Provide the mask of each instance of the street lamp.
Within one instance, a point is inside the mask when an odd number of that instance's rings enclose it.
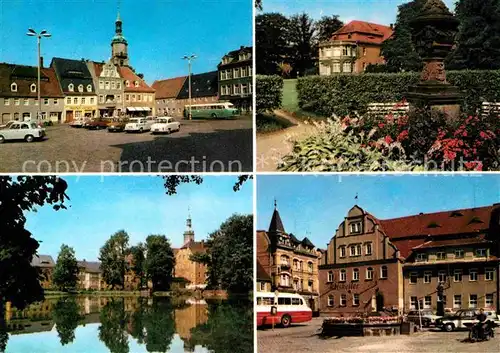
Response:
[[[41,38],[44,37],[51,37],[51,33],[50,35],[46,30],[42,30],[39,34],[34,29],[30,28],[29,28],[27,33],[25,33],[29,36],[33,36],[37,37],[38,57],[38,76],[37,87],[38,107],[37,122],[40,123],[41,113],[41,91],[40,87],[41,83],[40,84],[41,78],[40,79],[41,74],[41,53],[40,46]]]
[[[188,87],[189,93],[189,120],[193,119],[192,118],[192,113],[191,115],[192,110],[191,105],[191,61],[197,58],[197,56],[193,54],[189,56],[186,56],[186,55],[181,59],[186,60],[188,60],[188,83],[189,89]]]

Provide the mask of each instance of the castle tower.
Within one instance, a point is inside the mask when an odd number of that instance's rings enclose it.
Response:
[[[194,231],[192,228],[192,222],[191,218],[190,213],[188,213],[188,217],[186,221],[186,230],[184,233],[184,244],[186,244],[192,241],[194,242],[195,240],[194,235],[195,237]]]
[[[129,66],[128,49],[128,43],[123,35],[122,28],[122,23],[119,11],[117,17],[115,24],[115,35],[112,40],[111,44],[112,50],[112,54],[111,59],[114,64],[120,66]]]

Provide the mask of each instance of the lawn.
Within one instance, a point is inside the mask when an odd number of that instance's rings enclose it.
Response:
[[[311,118],[319,120],[324,119],[324,118],[312,112],[310,112],[300,109],[298,103],[298,96],[296,88],[297,79],[289,79],[284,81],[283,90],[282,105],[282,109],[288,112],[292,113],[293,116],[298,119],[306,119]]]

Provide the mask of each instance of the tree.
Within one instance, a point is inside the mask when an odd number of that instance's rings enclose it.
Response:
[[[255,6],[258,10],[262,10],[263,8],[262,0],[255,0]]]
[[[333,15],[331,16],[324,16],[316,22],[317,34],[317,38],[318,42],[327,41],[331,39],[333,33],[343,27],[343,22],[339,20],[339,15]]]
[[[291,16],[290,21],[289,33],[291,62],[297,75],[303,76],[316,67],[317,51],[317,44],[316,27],[312,17],[311,19],[307,13]]]
[[[457,46],[455,50],[448,58],[447,65],[449,69],[468,69],[495,70],[500,68],[500,0],[458,0],[456,8],[456,15],[460,22],[459,31],[457,37]]]
[[[281,74],[284,78],[286,78],[290,77],[290,76],[292,69],[291,65],[287,63],[281,62],[283,63],[278,64],[279,70]]]
[[[25,227],[26,220],[25,212],[36,211],[37,206],[41,207],[47,204],[51,204],[55,210],[66,209],[64,202],[67,198],[66,191],[67,185],[64,180],[53,176],[19,176],[15,178],[8,176],[0,176],[0,227],[1,231],[0,244],[0,316],[3,316],[4,310],[3,306],[6,301],[10,301],[15,308],[22,309],[31,303],[43,300],[44,293],[39,281],[39,272],[30,264],[40,244]]]
[[[99,261],[101,261],[100,267],[102,271],[102,275],[105,282],[113,289],[118,286],[122,288],[124,287],[124,277],[127,270],[127,265],[125,260],[126,250],[128,246],[129,236],[124,230],[120,230],[111,236],[109,240],[100,249]]]
[[[282,62],[290,60],[289,45],[289,32],[290,22],[284,15],[277,13],[258,14],[255,19],[256,62],[256,74],[269,75],[278,74],[278,64]]]
[[[79,323],[84,317],[80,313],[80,308],[75,298],[68,297],[64,297],[59,299],[53,308],[52,313],[60,341],[63,346],[74,341],[75,337],[75,331]]]
[[[382,45],[381,54],[385,59],[387,72],[421,71],[423,64],[422,60],[419,56],[414,47],[411,40],[411,32],[410,21],[416,17],[421,11],[426,0],[414,0],[398,6],[398,13],[393,36],[387,40]]]
[[[164,298],[154,298],[152,306],[147,308],[144,318],[144,328],[147,333],[145,338],[146,348],[148,352],[169,352],[170,345],[175,334],[175,321],[172,307],[168,300]]]
[[[149,235],[146,239],[146,254],[145,269],[147,278],[152,281],[153,291],[164,291],[169,289],[172,281],[175,262],[174,254],[169,241],[164,235]]]
[[[139,277],[139,286],[141,290],[145,285],[145,251],[145,247],[143,243],[139,243],[138,245],[130,247],[128,251],[133,257],[132,264],[131,268],[135,275]]]
[[[54,270],[53,278],[53,282],[56,286],[62,290],[66,290],[70,288],[75,288],[77,283],[78,275],[78,266],[76,258],[74,249],[64,244],[61,247]]]
[[[164,180],[164,186],[166,190],[168,195],[173,195],[177,194],[177,189],[180,184],[185,184],[194,183],[198,185],[202,184],[204,180],[202,176],[196,175],[169,175],[167,176],[163,176]],[[235,192],[240,190],[241,186],[250,179],[254,179],[252,175],[239,175],[233,189]]]
[[[253,289],[253,215],[237,215],[235,214],[225,221],[216,232],[210,234],[207,244],[208,249],[206,254],[196,254],[191,257],[191,260],[207,264],[208,276],[207,280],[209,288],[218,288],[225,289],[233,293],[246,293]]]
[[[123,298],[115,301],[114,298],[104,306],[100,313],[100,317],[99,338],[112,353],[128,353],[129,349],[127,327],[129,317],[124,308],[124,303]]]

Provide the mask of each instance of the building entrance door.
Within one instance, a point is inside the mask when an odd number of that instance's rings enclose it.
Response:
[[[66,111],[66,122],[68,123],[73,121],[74,119],[73,111],[69,110],[71,111]]]

